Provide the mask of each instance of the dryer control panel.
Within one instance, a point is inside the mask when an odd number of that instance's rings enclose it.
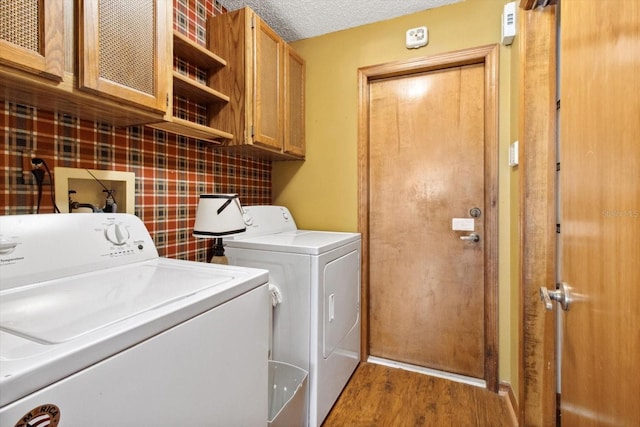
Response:
[[[243,218],[247,228],[245,232],[225,238],[226,239],[253,237],[298,230],[296,224],[291,214],[287,208],[282,206],[264,205],[258,205],[254,206],[243,206],[244,213]]]

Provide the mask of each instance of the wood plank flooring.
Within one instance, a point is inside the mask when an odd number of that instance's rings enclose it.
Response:
[[[322,427],[402,427],[406,426],[461,427],[473,426],[482,427],[515,427],[517,424],[508,403],[508,398],[488,391],[482,388],[404,370],[371,363],[362,363],[356,370],[348,384],[324,422]]]

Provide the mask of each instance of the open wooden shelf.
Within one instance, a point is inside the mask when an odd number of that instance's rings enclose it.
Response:
[[[207,85],[174,70],[172,74],[173,96],[181,97],[203,106],[208,106],[209,119],[214,110],[219,110],[219,105],[230,102],[230,97]],[[173,31],[173,55],[205,71],[209,74],[214,73],[227,65],[225,60],[207,49],[194,42],[179,32]],[[173,111],[169,111],[163,122],[150,125],[152,127],[185,136],[217,143],[233,140],[233,134],[225,131],[173,116]]]
[[[152,127],[185,136],[207,141],[217,143],[226,140],[233,140],[233,134],[186,120],[175,117],[173,117],[171,122],[163,122],[150,125]]]
[[[174,55],[176,51],[180,53],[179,57],[193,64],[205,69],[209,69],[216,66],[223,67],[227,65],[227,61],[205,48],[189,39],[184,35],[176,31],[173,32]]]
[[[229,96],[221,93],[205,85],[194,80],[175,71],[173,73],[173,87],[174,95],[179,95],[201,104],[209,104],[215,102],[229,102]]]

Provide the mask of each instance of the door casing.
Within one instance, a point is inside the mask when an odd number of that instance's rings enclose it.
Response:
[[[520,110],[519,114],[520,170],[520,282],[521,294],[520,317],[521,337],[518,394],[519,399],[518,416],[521,425],[550,426],[556,424],[556,384],[555,339],[556,317],[547,313],[539,297],[539,287],[544,286],[552,287],[556,280],[556,182],[556,57],[556,6],[552,5],[541,9],[520,11],[519,25],[520,49]]]
[[[374,80],[426,72],[453,67],[475,64],[484,64],[485,72],[485,205],[486,212],[485,263],[485,344],[484,378],[488,389],[497,392],[499,387],[498,374],[498,206],[498,62],[499,46],[494,44],[426,57],[400,61],[360,68],[358,72],[359,97],[358,118],[358,228],[362,235],[362,334],[361,349],[362,361],[366,360],[369,354],[368,344],[369,340],[368,304],[369,292],[369,191],[369,82]]]

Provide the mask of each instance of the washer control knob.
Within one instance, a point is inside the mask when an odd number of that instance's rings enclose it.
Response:
[[[109,224],[105,230],[105,236],[107,240],[115,245],[121,246],[125,244],[128,240],[130,236],[127,228],[123,227],[119,224],[111,223],[113,224]]]
[[[289,221],[290,217],[289,213],[285,211],[284,211],[282,215],[285,220],[285,221]]]
[[[0,239],[0,254],[7,254],[11,253],[15,249],[18,244],[18,243],[14,241],[10,241],[2,239]]]
[[[243,220],[245,224],[245,225],[250,226],[253,224],[253,218],[250,214],[246,213],[244,213],[243,216]]]

